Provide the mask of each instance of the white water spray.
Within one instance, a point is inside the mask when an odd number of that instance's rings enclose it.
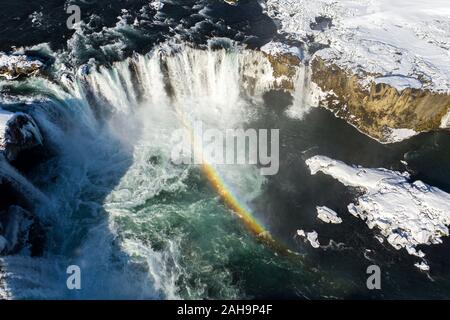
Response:
[[[212,128],[240,128],[256,117],[261,107],[264,93],[274,87],[273,69],[262,53],[235,48],[226,50],[199,50],[184,45],[178,48],[163,45],[145,56],[138,55],[107,68],[102,67],[78,78],[73,82],[67,81],[64,89],[49,83],[34,84],[43,96],[50,97],[51,103],[40,103],[32,113],[43,130],[47,140],[56,146],[60,156],[57,160],[53,160],[38,182],[46,186],[44,191],[51,200],[51,205],[42,207],[39,214],[53,225],[49,248],[42,259],[12,257],[3,259],[3,268],[11,272],[5,281],[8,287],[8,295],[17,297],[126,298],[177,298],[180,294],[180,282],[184,297],[201,297],[205,283],[188,284],[184,261],[187,252],[194,254],[193,248],[186,248],[189,238],[184,225],[176,227],[179,219],[195,220],[207,204],[214,215],[220,206],[214,197],[201,199],[187,207],[176,203],[147,204],[163,194],[176,195],[189,191],[193,167],[176,165],[170,162],[171,133],[182,126],[179,119],[180,112],[190,121],[200,121]],[[247,201],[260,194],[264,181],[255,166],[229,166],[217,169],[223,178]],[[84,292],[70,292],[64,287],[65,265],[78,264],[84,272]],[[229,271],[217,271],[211,280],[223,287],[222,296],[236,297],[237,289],[232,286]],[[305,73],[298,75],[301,92],[306,91]],[[294,107],[304,106],[303,98],[295,96]],[[106,111],[101,122],[97,121],[95,114]],[[152,225],[163,222],[172,228],[166,233],[166,225]],[[20,268],[20,264],[29,264],[32,268]],[[157,250],[153,242],[159,243]]]

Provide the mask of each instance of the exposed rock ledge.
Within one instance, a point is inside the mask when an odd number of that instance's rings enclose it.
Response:
[[[397,142],[421,132],[450,128],[450,93],[436,92],[426,89],[407,87],[412,83],[405,83],[405,88],[398,88],[386,83],[376,83],[376,75],[366,74],[366,79],[327,61],[316,55],[309,64],[311,79],[324,93],[321,105],[331,110],[337,116],[344,119],[362,132],[379,141],[385,143]],[[262,48],[272,65],[274,78],[278,79],[278,88],[290,91],[294,90],[297,68],[303,63],[298,55],[291,49],[281,48],[272,45]]]
[[[26,249],[32,256],[41,254],[44,241],[44,234],[39,219],[32,213],[35,205],[46,200],[45,196],[41,193],[30,183],[22,175],[11,163],[20,160],[25,161],[29,167],[37,164],[34,158],[30,161],[29,155],[22,154],[23,151],[33,150],[43,146],[43,137],[37,125],[31,116],[22,112],[14,113],[0,109],[0,232],[0,256],[17,253]]]
[[[326,98],[326,106],[334,112],[339,117],[343,118],[363,132],[382,142],[395,142],[411,136],[416,132],[421,132],[450,127],[449,111],[450,107],[450,94],[433,92],[427,89],[407,88],[400,91],[389,84],[370,82],[369,88],[365,88],[360,77],[333,64],[328,63],[319,57],[315,57],[311,63],[312,75],[311,80],[315,83],[325,92],[329,93]],[[407,134],[401,135],[395,135],[401,130]]]
[[[0,52],[0,77],[3,77],[9,80],[13,80],[19,78],[19,77],[35,75],[37,73],[41,70],[43,66],[42,62],[38,60],[34,60],[26,55],[14,54],[10,55]]]

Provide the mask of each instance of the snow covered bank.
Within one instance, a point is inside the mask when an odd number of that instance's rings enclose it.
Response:
[[[270,42],[260,48],[262,49],[260,50],[267,54],[275,56],[281,55],[288,54],[295,56],[301,59],[303,55],[300,49],[280,42]]]
[[[347,186],[361,188],[364,194],[358,198],[356,203],[349,204],[348,209],[351,214],[364,220],[370,229],[377,228],[392,246],[397,249],[405,248],[409,254],[424,258],[424,253],[416,248],[416,246],[442,243],[442,236],[449,236],[450,214],[450,194],[419,181],[411,182],[408,173],[401,173],[381,168],[373,169],[351,166],[339,161],[323,156],[316,156],[305,161],[312,174],[320,172],[331,176]]]
[[[444,0],[425,1],[421,0],[390,2],[386,0],[266,0],[265,12],[277,22],[281,36],[261,48],[266,54],[277,58],[271,59],[277,61],[286,56],[298,57],[310,70],[311,79],[326,95],[320,104],[331,110],[336,116],[345,120],[369,136],[383,143],[392,143],[407,139],[418,133],[450,128],[450,25],[449,21],[450,3]],[[297,49],[293,43],[303,43]]]
[[[450,3],[446,0],[402,0],[393,2],[386,0],[344,0],[340,1],[328,0],[267,0],[267,12],[271,17],[280,21],[280,31],[295,39],[303,39],[314,36],[314,41],[329,47],[316,52],[322,58],[356,74],[371,75],[373,81],[386,83],[401,90],[407,87],[421,87],[432,91],[450,93],[450,23],[448,18],[450,14]]]

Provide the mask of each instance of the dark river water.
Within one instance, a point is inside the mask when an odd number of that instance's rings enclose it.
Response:
[[[347,204],[354,202],[359,193],[322,174],[311,176],[304,160],[315,155],[323,155],[352,164],[408,172],[416,178],[450,193],[450,133],[442,132],[421,134],[404,142],[384,145],[364,135],[325,109],[313,108],[301,119],[290,118],[285,112],[293,99],[285,93],[274,91],[265,94],[252,117],[242,122],[246,128],[280,128],[280,169],[278,175],[266,177],[265,182],[252,178],[252,170],[239,172],[251,186],[238,192],[243,197],[257,189],[249,204],[254,215],[278,241],[298,254],[289,255],[278,252],[253,236],[218,197],[198,167],[176,168],[169,161],[166,148],[171,143],[164,131],[175,125],[159,103],[151,104],[140,119],[133,119],[133,111],[113,124],[118,136],[139,137],[129,145],[106,129],[98,129],[85,119],[90,116],[84,108],[96,106],[91,100],[54,88],[46,79],[36,79],[24,83],[2,84],[0,107],[23,111],[24,105],[6,105],[2,95],[28,96],[33,101],[30,113],[35,114],[45,134],[60,150],[60,156],[49,160],[26,176],[55,202],[44,210],[50,226],[47,247],[42,258],[7,257],[8,271],[21,276],[8,280],[12,296],[22,298],[313,298],[448,298],[450,294],[450,263],[447,257],[450,248],[448,238],[441,245],[419,248],[425,252],[432,271],[429,275],[412,266],[416,261],[403,250],[398,251],[386,243],[382,244],[373,237],[378,233],[347,212]],[[116,108],[123,97],[127,108],[137,100],[124,86],[124,78],[130,68],[119,63],[134,54],[146,54],[159,43],[174,40],[205,45],[212,38],[229,38],[255,49],[273,39],[283,40],[285,36],[277,34],[275,23],[265,15],[257,1],[240,1],[235,7],[216,0],[193,1],[185,0],[163,1],[162,8],[147,1],[97,1],[93,0],[51,1],[0,0],[0,51],[10,52],[11,47],[26,47],[26,51],[51,63],[59,59],[75,68],[94,58],[98,64],[117,71],[117,79],[106,71],[97,78],[98,84],[106,86],[94,92],[107,98],[117,94],[117,102],[108,100],[107,107]],[[82,293],[68,292],[64,287],[64,267],[70,263],[81,264],[87,283]],[[380,266],[382,273],[382,290],[371,291],[366,288],[367,267],[374,264]],[[338,225],[319,223],[315,206],[332,207],[344,221]],[[66,29],[67,5],[80,5],[83,22],[76,32]],[[317,230],[321,244],[329,245],[316,250],[294,236],[298,229]],[[206,103],[196,101],[200,92],[193,90],[195,94],[184,99],[200,109],[220,103],[206,93]],[[74,130],[64,133],[48,116],[50,107],[65,126]],[[50,98],[48,105],[37,100],[37,93]],[[184,65],[179,74],[186,76],[191,67]],[[235,108],[242,101],[229,99]],[[210,56],[207,61],[223,61]],[[47,42],[50,47],[36,46]],[[35,270],[27,276],[28,268]]]

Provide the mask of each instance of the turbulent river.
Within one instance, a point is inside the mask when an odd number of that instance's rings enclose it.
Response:
[[[144,38],[166,31],[147,30],[137,41],[126,21],[127,15],[103,37],[115,41],[116,47],[104,44],[94,50],[95,30],[78,29],[68,42],[69,49],[62,49],[52,70],[54,77],[33,77],[15,82],[1,81],[2,96],[1,105],[11,111],[25,111],[34,117],[54,155],[24,177],[13,168],[1,166],[0,174],[13,178],[33,200],[36,213],[45,226],[47,240],[43,254],[39,257],[17,254],[0,258],[0,296],[10,298],[108,298],[140,299],[297,298],[363,298],[446,297],[450,291],[449,265],[441,255],[448,247],[448,239],[439,247],[423,249],[434,263],[435,274],[431,278],[415,269],[410,256],[376,240],[375,232],[347,212],[347,206],[358,193],[325,176],[312,176],[304,163],[307,158],[319,154],[366,167],[383,167],[392,170],[407,170],[401,160],[408,161],[408,170],[417,178],[450,192],[450,141],[448,133],[423,134],[400,144],[381,145],[327,111],[310,105],[307,70],[298,68],[293,95],[274,89],[270,62],[262,52],[247,48],[257,42],[250,34],[234,41],[220,37],[209,37],[202,49],[187,40],[183,31],[177,40],[170,39],[130,54],[126,50],[106,63],[95,66],[88,58],[90,50],[100,60],[128,40],[127,48],[157,40]],[[172,161],[173,133],[196,121],[215,129],[280,128],[280,166],[278,175],[262,176],[257,165],[216,165],[208,175],[199,164],[178,165]],[[274,245],[257,236],[214,186],[213,179],[220,179],[222,188],[274,239]],[[368,291],[366,285],[366,267],[378,263],[386,272],[382,291]],[[318,224],[315,206],[333,207],[345,221],[340,225]],[[82,290],[66,290],[66,267],[77,264],[82,269]],[[322,246],[316,250],[296,236],[297,229],[317,230]],[[212,31],[191,14],[191,23],[202,31],[184,26],[191,36]],[[231,26],[232,38],[239,38],[239,22],[225,16],[221,21]],[[240,17],[250,23],[248,30],[263,39],[269,27],[261,31],[250,18]],[[62,62],[65,58],[84,66],[75,72]],[[181,16],[184,9],[173,4],[167,15]],[[31,49],[49,55],[49,46],[42,45]],[[216,7],[201,13],[217,18]],[[242,1],[247,6],[257,5],[256,1]]]

